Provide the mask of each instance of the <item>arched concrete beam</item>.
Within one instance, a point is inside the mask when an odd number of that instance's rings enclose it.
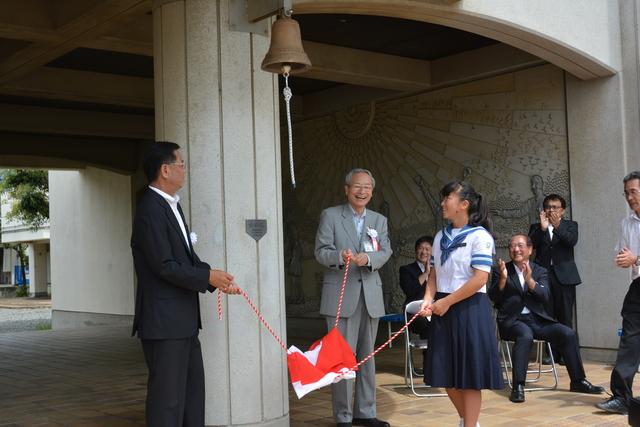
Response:
[[[620,55],[619,18],[617,2],[602,0],[588,0],[577,2],[560,2],[549,0],[538,0],[534,2],[527,0],[467,0],[461,1],[427,0],[350,0],[295,0],[293,14],[328,13],[373,15],[409,19],[442,25],[478,34],[508,44],[545,60],[584,80],[613,75],[620,69]]]
[[[138,168],[140,154],[148,142],[140,140],[50,135],[42,135],[1,132],[0,137],[0,167],[21,168],[68,169],[79,169],[90,166],[123,174],[133,174]]]

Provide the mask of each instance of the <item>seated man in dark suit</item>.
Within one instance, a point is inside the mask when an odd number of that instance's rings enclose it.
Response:
[[[571,328],[557,322],[546,310],[549,297],[548,274],[546,269],[529,261],[533,247],[531,239],[526,235],[515,234],[509,241],[509,253],[511,261],[507,263],[499,259],[498,268],[494,268],[488,292],[498,310],[497,319],[500,338],[514,342],[512,354],[513,387],[510,398],[511,402],[524,402],[524,387],[530,351],[534,339],[541,339],[547,341],[558,349],[564,359],[571,380],[570,391],[583,393],[598,394],[604,391],[603,387],[592,385],[586,378],[579,351],[576,334]]]
[[[429,236],[421,236],[415,243],[415,253],[416,261],[400,267],[399,272],[399,279],[400,285],[406,297],[403,308],[410,302],[423,299],[430,269],[430,260],[432,252],[433,237]],[[409,327],[410,331],[419,335],[421,339],[427,339],[428,333],[429,322],[426,317],[420,316],[413,321]]]

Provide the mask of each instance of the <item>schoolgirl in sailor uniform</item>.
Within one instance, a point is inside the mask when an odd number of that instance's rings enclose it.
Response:
[[[489,231],[491,226],[486,201],[465,181],[452,181],[444,186],[441,192],[443,217],[452,223],[438,233],[433,242],[433,263],[422,308],[422,315],[432,315],[425,370],[425,381],[432,386],[445,388],[461,419],[461,426],[476,427],[481,407],[481,389],[503,389],[503,384],[498,354],[495,325],[491,311],[491,305],[486,293],[486,286],[491,268],[494,250],[494,241]]]

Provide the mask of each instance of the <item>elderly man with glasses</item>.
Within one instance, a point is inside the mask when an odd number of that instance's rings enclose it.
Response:
[[[570,391],[579,393],[598,394],[604,391],[603,387],[593,385],[586,379],[575,332],[571,329],[557,322],[546,310],[546,305],[549,295],[547,269],[529,261],[532,251],[532,240],[526,235],[516,234],[509,240],[509,254],[511,261],[506,263],[500,259],[497,268],[493,269],[491,282],[487,293],[496,306],[498,327],[501,338],[505,340],[514,341],[512,362],[513,384],[510,400],[515,403],[520,403],[525,401],[524,388],[530,350],[534,339],[546,340],[558,348],[561,355],[565,358],[567,370],[571,379]]]

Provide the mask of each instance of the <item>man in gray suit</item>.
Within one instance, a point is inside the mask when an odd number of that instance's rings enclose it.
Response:
[[[335,322],[344,266],[348,257],[351,259],[338,329],[354,351],[359,361],[373,351],[379,317],[385,315],[381,280],[378,271],[390,257],[392,252],[388,237],[387,220],[384,216],[366,209],[375,187],[375,181],[370,171],[363,169],[353,169],[346,175],[344,188],[348,203],[326,209],[322,212],[316,237],[315,250],[316,260],[327,268],[324,274],[320,314],[326,316],[328,328],[332,328]],[[353,425],[376,427],[389,427],[389,423],[376,419],[375,378],[375,362],[373,358],[360,367],[355,380],[355,403],[352,404],[354,380],[344,380],[332,385],[334,415],[338,427],[349,427]]]

